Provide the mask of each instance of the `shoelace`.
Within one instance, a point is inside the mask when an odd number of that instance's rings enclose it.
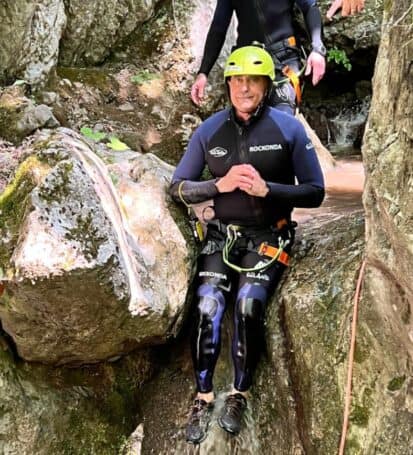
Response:
[[[208,404],[204,400],[196,399],[195,398],[194,404],[192,407],[190,416],[190,420],[191,422],[195,422],[201,420],[202,417],[204,412],[207,408]]]
[[[243,398],[244,397],[233,395],[229,395],[226,400],[225,407],[227,413],[232,417],[239,419],[245,406],[245,402]]]

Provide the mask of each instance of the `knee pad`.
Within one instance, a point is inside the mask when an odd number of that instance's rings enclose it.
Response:
[[[208,317],[206,318],[212,319],[216,316],[218,311],[222,312],[225,306],[225,299],[223,294],[221,290],[216,286],[208,283],[203,283],[199,288],[197,294],[199,298],[198,308],[201,316]]]
[[[237,301],[243,299],[243,300],[247,299],[251,299],[261,301],[263,305],[267,300],[268,293],[265,287],[258,283],[245,283],[241,288],[238,293],[237,297]]]
[[[267,291],[264,287],[259,284],[249,283],[245,283],[241,288],[238,293],[237,300],[238,306],[238,313],[240,316],[252,318],[253,319],[261,317],[263,311],[264,305],[267,299]]]
[[[244,318],[248,318],[252,320],[256,320],[260,319],[262,315],[263,303],[259,300],[249,298],[247,299],[241,299],[238,303],[238,315]]]

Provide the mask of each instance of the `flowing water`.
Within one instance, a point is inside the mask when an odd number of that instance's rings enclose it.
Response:
[[[367,97],[351,106],[342,110],[333,118],[328,121],[328,147],[333,154],[345,154],[346,156],[355,153],[355,149],[361,141],[364,130],[364,126],[366,122],[370,103],[370,97]]]
[[[314,209],[295,209],[293,217],[297,222],[301,223],[309,219],[322,215],[328,215],[332,217],[335,215],[339,215],[344,212],[352,212],[362,209],[362,204],[361,197],[364,185],[364,170],[360,156],[350,157],[344,159],[338,160],[333,168],[325,172],[324,176],[326,189],[326,196],[321,207]]]

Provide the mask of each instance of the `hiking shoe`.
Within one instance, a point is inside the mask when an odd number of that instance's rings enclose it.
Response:
[[[218,422],[221,428],[230,433],[236,435],[240,432],[241,428],[243,415],[247,407],[247,400],[243,395],[239,393],[227,395],[222,413],[218,419]]]
[[[186,438],[187,442],[194,444],[199,444],[206,438],[209,425],[211,417],[212,410],[214,406],[212,402],[209,403],[201,399],[196,398],[192,406],[189,417],[186,429]]]

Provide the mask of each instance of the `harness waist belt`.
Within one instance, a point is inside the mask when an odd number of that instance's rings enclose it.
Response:
[[[246,231],[252,233],[258,233],[274,227],[278,230],[280,230],[289,224],[287,218],[282,218],[274,223],[263,227],[251,226],[247,226],[235,225],[231,223],[224,223],[217,219],[209,220],[206,226],[210,226],[223,233],[227,234],[227,226],[230,224],[234,227],[241,232]]]
[[[289,37],[266,46],[266,51],[275,53],[289,47],[296,47],[296,40],[294,36]]]

